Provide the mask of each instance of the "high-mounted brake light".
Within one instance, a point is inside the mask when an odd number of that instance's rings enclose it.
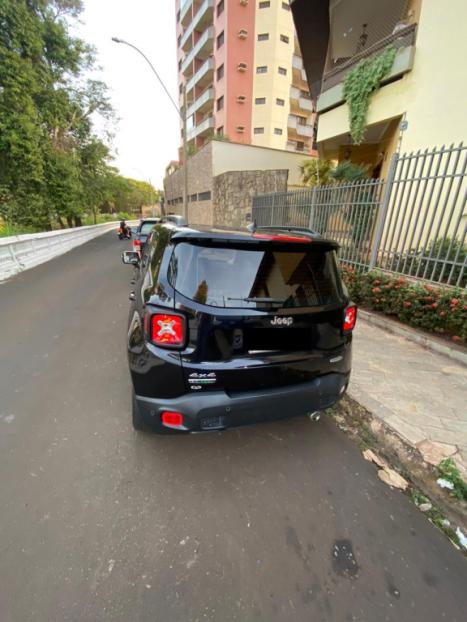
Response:
[[[163,424],[168,427],[179,428],[183,426],[183,416],[181,413],[164,411],[161,415],[161,420]]]
[[[252,237],[259,239],[274,241],[290,242],[297,243],[309,243],[313,240],[310,238],[302,236],[295,236],[276,234],[271,234],[253,233]]]
[[[352,331],[355,326],[357,317],[357,310],[356,306],[352,305],[346,308],[345,312],[343,328],[344,332],[348,332]]]
[[[155,314],[151,316],[151,340],[155,345],[169,347],[177,347],[183,345],[185,338],[185,326],[184,319],[181,315],[167,314]]]

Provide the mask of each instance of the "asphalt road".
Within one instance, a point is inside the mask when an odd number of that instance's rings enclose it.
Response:
[[[119,255],[125,243],[108,234],[53,261],[26,272],[0,287],[0,622],[110,621],[115,622],[284,622],[396,621],[451,622],[467,620],[467,577],[465,560],[403,495],[380,482],[374,466],[364,461],[358,448],[328,420],[315,425],[306,419],[187,437],[160,437],[133,432],[130,421],[130,387],[124,350],[131,268],[121,265]]]

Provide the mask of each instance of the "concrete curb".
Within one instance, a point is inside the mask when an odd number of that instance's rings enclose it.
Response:
[[[413,328],[402,325],[395,321],[389,318],[380,316],[359,308],[358,311],[359,318],[367,322],[394,334],[401,336],[432,351],[445,356],[467,367],[467,353],[460,347],[446,343],[439,339],[427,335],[421,331]]]

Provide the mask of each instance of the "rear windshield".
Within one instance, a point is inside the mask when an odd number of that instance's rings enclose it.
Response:
[[[254,250],[211,247],[205,247],[183,242],[175,247],[169,277],[176,290],[188,298],[209,306],[246,308],[283,307],[303,307],[327,305],[341,301],[342,295],[336,264],[335,252],[322,250],[292,251],[268,249]]]
[[[144,235],[148,235],[156,225],[158,223],[154,222],[144,222],[140,227],[139,233]]]

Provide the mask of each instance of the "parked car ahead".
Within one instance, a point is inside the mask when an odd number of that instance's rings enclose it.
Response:
[[[158,432],[176,431],[183,432],[210,430],[313,413],[331,406],[345,393],[350,377],[352,332],[356,318],[356,308],[350,302],[336,266],[337,244],[308,231],[270,228],[249,232],[203,231],[158,224],[143,255],[136,289],[132,296],[128,334],[128,356],[133,385],[133,424],[136,429],[149,427]],[[123,263],[138,263],[138,254],[123,253]]]
[[[133,250],[138,252],[142,254],[144,250],[145,245],[149,236],[155,225],[159,224],[161,220],[160,218],[142,218],[137,227],[135,236],[132,244]]]

